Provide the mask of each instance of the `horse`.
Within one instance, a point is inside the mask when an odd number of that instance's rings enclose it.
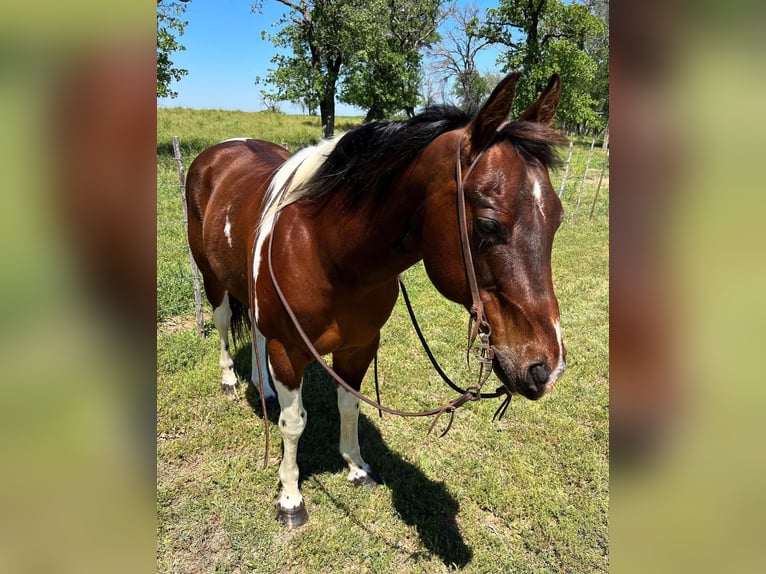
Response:
[[[371,487],[383,480],[362,458],[358,435],[359,390],[365,374],[378,349],[381,329],[391,314],[399,294],[398,276],[420,260],[437,292],[473,313],[491,349],[491,368],[507,393],[535,400],[550,392],[565,369],[565,349],[561,334],[559,308],[552,281],[551,256],[554,235],[563,218],[563,209],[547,174],[564,136],[550,126],[562,92],[560,78],[554,74],[540,95],[515,121],[507,122],[520,73],[505,76],[473,118],[448,105],[430,108],[406,120],[369,123],[291,154],[275,143],[250,139],[228,140],[204,150],[190,165],[186,184],[189,245],[201,273],[220,341],[221,386],[230,397],[237,393],[228,335],[231,325],[249,322],[252,328],[253,383],[261,379],[262,400],[278,398],[283,454],[279,469],[281,490],[277,503],[277,519],[291,529],[299,527],[309,519],[298,483],[297,446],[307,421],[301,393],[304,369],[320,355],[332,355],[333,370],[349,385],[337,387],[340,428],[339,452],[349,468],[348,481]]]

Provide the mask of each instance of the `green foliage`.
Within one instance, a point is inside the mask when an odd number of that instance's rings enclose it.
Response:
[[[369,110],[367,120],[381,119],[392,116],[404,109],[411,114],[419,101],[419,89],[421,77],[422,48],[429,46],[439,38],[436,29],[440,21],[440,0],[373,0],[367,3],[369,15],[364,28],[357,28],[356,33],[363,38],[362,47],[350,56],[344,73],[341,101]]]
[[[333,134],[335,99],[339,94],[341,101],[369,110],[368,119],[390,116],[403,109],[412,111],[417,103],[421,60],[419,49],[436,40],[440,0],[300,0],[294,3],[290,0],[278,0],[292,11],[274,25],[279,29],[275,34],[264,33],[281,52],[272,58],[273,66],[264,82],[272,87],[262,93],[278,100],[285,100],[301,105],[310,115],[320,111],[324,136]],[[259,10],[260,4],[255,3],[252,10]]]
[[[262,91],[263,96],[278,100],[285,100],[301,105],[312,116],[318,108],[320,112],[323,136],[328,137],[334,134],[335,110],[335,101],[342,68],[348,57],[360,48],[363,37],[356,32],[364,25],[364,19],[367,15],[366,4],[363,0],[299,0],[294,3],[290,0],[277,0],[291,10],[274,25],[281,28],[274,34],[262,33],[278,48],[284,50],[271,58],[275,68],[270,69],[265,81],[273,87],[275,91]],[[252,11],[260,11],[261,1],[252,5]],[[255,81],[260,84],[260,77]]]
[[[183,76],[188,74],[187,70],[175,67],[171,59],[172,53],[185,50],[184,46],[179,43],[177,38],[183,35],[185,27],[188,23],[180,18],[185,10],[185,4],[190,0],[170,1],[158,0],[157,5],[157,96],[174,98],[179,94],[169,88],[172,81],[179,81]]]
[[[595,77],[591,85],[591,95],[598,103],[602,117],[608,119],[609,113],[609,0],[590,0],[589,5],[592,12],[603,24],[601,33],[592,35],[587,40],[587,49],[595,61],[597,66]]]
[[[564,88],[557,116],[562,125],[570,128],[585,126],[592,129],[602,129],[607,121],[608,111],[608,33],[602,1],[593,2],[592,7],[575,3],[566,3],[561,0],[500,0],[499,8],[487,10],[488,21],[483,30],[484,37],[507,47],[504,70],[522,70],[526,81],[518,86],[515,109],[518,114],[537,97],[552,73],[556,72],[561,75]]]
[[[470,113],[477,111],[482,103],[490,93],[490,86],[486,78],[480,74],[477,70],[473,69],[456,75],[453,85],[453,93],[458,98],[460,107]]]

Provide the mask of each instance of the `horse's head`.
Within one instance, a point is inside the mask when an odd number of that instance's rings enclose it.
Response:
[[[490,343],[494,351],[493,370],[509,390],[537,400],[550,391],[565,367],[565,352],[559,324],[559,309],[552,282],[551,254],[554,235],[563,218],[562,205],[552,187],[548,173],[553,154],[553,146],[562,142],[563,137],[550,127],[560,97],[560,80],[554,75],[540,97],[513,123],[506,123],[519,74],[512,74],[500,83],[484,106],[464,130],[447,134],[434,142],[435,150],[441,149],[439,161],[435,160],[447,173],[435,178],[430,188],[430,203],[424,215],[422,242],[425,267],[431,280],[445,296],[470,308],[473,304],[466,265],[460,240],[455,191],[459,186],[454,165],[459,160],[462,166],[465,218],[479,296],[490,331]]]

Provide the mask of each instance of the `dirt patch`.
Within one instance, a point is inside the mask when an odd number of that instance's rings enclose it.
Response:
[[[161,442],[179,439],[184,437],[187,432],[183,429],[178,429],[168,432],[161,432],[157,434],[157,441]]]
[[[235,557],[230,545],[228,537],[221,519],[217,514],[213,514],[205,528],[196,540],[192,541],[187,548],[177,548],[173,560],[176,570],[182,572],[209,572],[223,568],[228,572],[239,573],[241,569],[233,563]]]
[[[193,316],[177,316],[168,318],[158,324],[158,329],[161,333],[172,334],[184,331],[196,329],[196,318]]]

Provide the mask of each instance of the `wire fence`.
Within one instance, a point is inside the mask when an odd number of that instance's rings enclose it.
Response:
[[[158,246],[158,274],[157,293],[174,292],[180,283],[183,287],[190,280],[193,293],[195,321],[199,337],[205,337],[205,329],[202,305],[202,292],[199,271],[186,238],[186,232],[188,225],[188,218],[186,202],[185,175],[184,159],[181,154],[178,136],[173,136],[172,141],[178,179],[177,190],[183,216],[181,220],[171,219],[158,221],[158,239],[164,227],[181,228],[184,239],[183,244],[173,243],[169,245]],[[177,274],[166,275],[159,272],[160,262],[163,254],[178,255],[177,251],[187,251],[189,274]],[[158,316],[167,317],[176,312],[186,310],[186,305],[181,302],[175,305],[158,306]],[[169,188],[170,184],[160,184],[164,188]],[[178,234],[163,233],[165,236]]]
[[[182,157],[178,137],[173,136],[173,158],[165,157],[158,160],[157,285],[157,321],[159,325],[171,326],[183,318],[185,322],[193,315],[197,332],[201,338],[205,336],[206,328],[203,310],[204,288],[200,280],[200,275],[189,248],[186,231],[188,222],[185,197],[185,172],[194,157]],[[609,153],[598,140],[593,139],[589,142],[571,142],[566,152],[566,159],[561,168],[551,173],[552,184],[564,206],[566,223],[571,225],[581,221],[603,218],[608,219],[609,209]]]
[[[600,167],[592,163],[594,159],[594,152],[597,140],[593,137],[582,172],[578,174],[577,164],[572,172],[574,176],[572,182],[577,189],[576,200],[571,210],[570,223],[575,223],[583,198],[586,187],[591,177],[598,177],[598,181],[593,194],[589,217],[592,221],[606,175],[607,186],[608,188],[609,158],[608,150],[602,145],[597,157]],[[559,198],[564,202],[567,183],[573,163],[574,142],[570,140],[567,159],[562,168],[563,173],[558,193]],[[571,202],[570,196],[565,198]]]

